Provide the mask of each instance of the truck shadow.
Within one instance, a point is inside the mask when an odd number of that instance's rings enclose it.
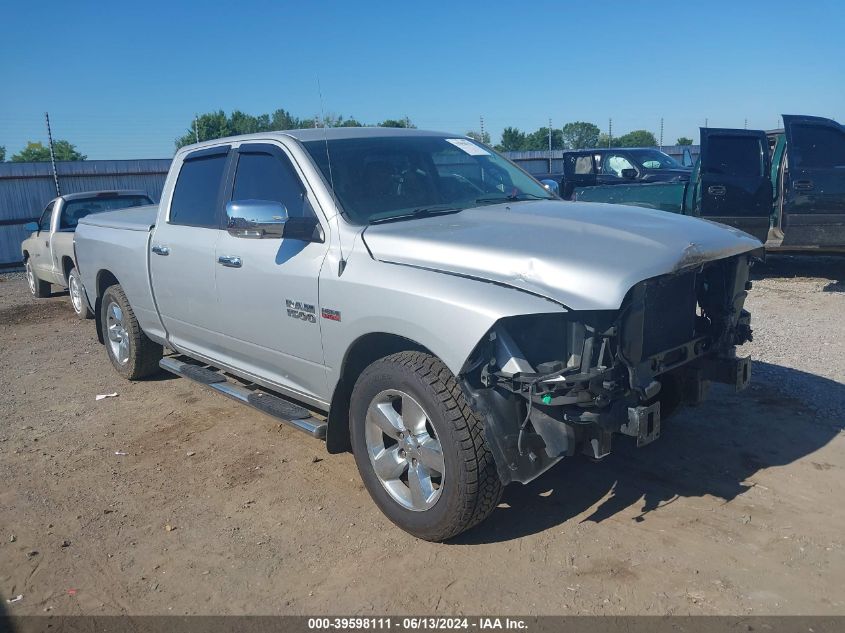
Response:
[[[580,455],[566,459],[529,485],[514,484],[506,488],[502,503],[483,524],[451,541],[457,544],[477,544],[506,541],[537,533],[579,517],[578,522],[601,522],[624,511],[627,517],[634,506],[633,522],[647,521],[650,513],[657,511],[681,497],[715,496],[728,503],[754,486],[753,476],[763,469],[790,464],[820,449],[845,429],[845,385],[823,377],[780,366],[755,361],[752,384],[747,391],[737,394],[722,385],[712,387],[709,399],[702,407],[685,409],[666,423],[659,441],[637,450],[631,438],[616,435],[612,454],[597,464]]]
[[[824,292],[845,292],[845,255],[802,255],[768,254],[765,262],[756,264],[752,269],[752,279],[795,278],[815,278],[829,281],[823,289]]]

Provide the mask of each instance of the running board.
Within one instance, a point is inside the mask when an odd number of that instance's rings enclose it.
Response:
[[[263,391],[249,385],[244,385],[231,381],[219,370],[183,361],[177,356],[169,356],[161,359],[159,363],[161,368],[176,375],[204,385],[226,396],[260,411],[316,438],[325,439],[327,426],[326,422],[313,416],[309,410],[294,403]]]

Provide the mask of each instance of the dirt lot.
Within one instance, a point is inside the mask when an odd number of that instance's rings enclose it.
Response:
[[[599,463],[573,457],[531,485],[508,487],[503,503],[485,524],[447,545],[417,541],[392,526],[368,499],[350,455],[328,456],[322,444],[185,380],[167,377],[133,384],[119,379],[96,340],[93,323],[75,320],[66,296],[32,300],[20,275],[0,277],[0,596],[12,614],[223,613],[708,614],[845,614],[845,432],[845,258],[780,258],[759,269],[749,305],[754,315],[755,341],[744,350],[755,357],[753,385],[741,395],[715,387],[708,404],[674,418],[659,442],[639,450],[622,438],[609,458]],[[112,392],[120,396],[95,402],[95,395]]]

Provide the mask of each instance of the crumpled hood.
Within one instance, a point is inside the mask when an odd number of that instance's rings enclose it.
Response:
[[[385,262],[407,265],[500,283],[546,297],[575,310],[618,309],[627,291],[640,281],[706,262],[754,250],[762,246],[758,240],[739,230],[711,222],[666,212],[621,205],[551,201],[532,201],[472,208],[460,213],[368,226],[362,238],[375,259]]]

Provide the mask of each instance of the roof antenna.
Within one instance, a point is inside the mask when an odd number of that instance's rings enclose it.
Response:
[[[343,253],[342,241],[338,216],[339,214],[339,204],[335,192],[332,167],[327,132],[327,125],[319,76],[317,76],[318,91],[320,102],[321,114],[324,133],[324,139],[328,165],[330,188],[331,188],[333,200],[335,204],[335,221],[337,229],[340,258],[338,265],[338,276],[341,276],[345,269],[347,263]]]

